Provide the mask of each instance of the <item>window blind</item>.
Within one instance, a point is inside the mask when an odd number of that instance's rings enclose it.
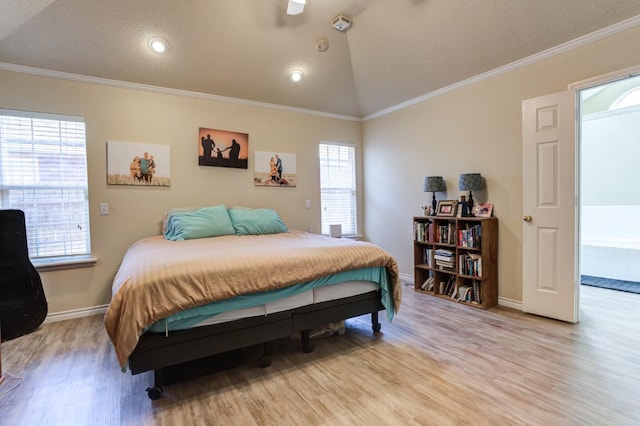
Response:
[[[29,254],[32,259],[76,256],[90,254],[90,243],[85,123],[83,118],[0,109],[0,204],[3,209],[19,209],[25,212]]]
[[[321,143],[319,147],[321,199],[321,234],[329,234],[330,225],[341,224],[343,234],[357,234],[357,207],[355,153],[355,145],[332,143]]]

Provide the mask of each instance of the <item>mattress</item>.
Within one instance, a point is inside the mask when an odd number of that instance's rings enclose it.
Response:
[[[250,317],[261,316],[322,302],[344,298],[381,289],[385,291],[388,287],[386,268],[365,268],[352,271],[346,271],[286,288],[269,291],[257,294],[245,295],[222,301],[215,302],[180,312],[157,322],[150,326],[145,332],[161,333],[227,322]]]
[[[229,311],[209,317],[199,322],[192,325],[192,327],[197,327],[223,323],[240,319],[257,316],[261,316],[293,309],[300,307],[322,302],[345,298],[378,290],[379,286],[375,283],[366,281],[351,281],[332,285],[312,290],[308,290],[303,293],[275,301],[253,307]]]

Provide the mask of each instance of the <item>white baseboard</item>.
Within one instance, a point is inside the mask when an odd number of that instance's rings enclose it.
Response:
[[[412,275],[402,273],[399,273],[400,282],[401,281],[404,283],[411,283],[413,286],[414,278]]]
[[[498,305],[522,311],[522,302],[520,301],[515,300],[502,297],[498,297]]]
[[[99,306],[91,307],[72,310],[53,313],[48,315],[44,321],[44,323],[48,323],[73,319],[96,315],[103,315],[106,313],[108,305],[101,305]],[[522,311],[522,302],[515,300],[502,297],[498,297],[498,305],[511,308]],[[402,282],[411,284],[413,286],[414,279],[412,275],[401,273],[399,273],[399,277]]]
[[[78,309],[58,312],[50,314],[45,318],[44,323],[48,323],[61,321],[91,316],[96,315],[105,315],[108,305],[102,305],[98,306]]]

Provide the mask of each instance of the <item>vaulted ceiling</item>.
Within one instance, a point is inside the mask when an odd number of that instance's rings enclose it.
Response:
[[[303,14],[292,16],[286,14],[287,0],[2,0],[0,18],[0,63],[175,89],[312,110],[353,117],[364,117],[629,19],[636,20],[640,14],[639,0],[308,0]],[[168,52],[162,55],[149,51],[147,43],[152,36],[164,37],[171,44]],[[340,13],[352,19],[352,25],[343,33],[332,28],[330,21]],[[303,80],[295,84],[288,79],[290,71],[297,68],[304,72]],[[319,39],[326,39],[330,48],[322,52],[316,47]]]

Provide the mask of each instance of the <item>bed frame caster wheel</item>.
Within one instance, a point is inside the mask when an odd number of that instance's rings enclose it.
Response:
[[[263,355],[258,359],[257,363],[260,368],[266,368],[270,366],[272,362],[271,357],[273,354],[274,346],[273,341],[263,342]]]
[[[381,325],[380,323],[376,323],[372,325],[372,329],[374,333],[377,333],[381,331]]]
[[[163,392],[163,387],[161,386],[155,386],[146,389],[148,396],[151,400],[156,400],[160,398],[162,396]]]
[[[271,358],[266,357],[262,357],[260,358],[259,358],[257,363],[260,368],[266,368],[271,366],[272,362]]]

